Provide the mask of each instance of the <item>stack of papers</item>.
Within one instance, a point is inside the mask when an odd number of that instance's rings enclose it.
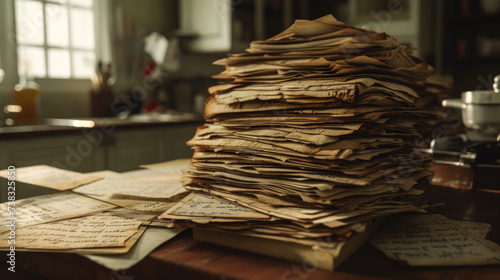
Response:
[[[421,211],[427,206],[420,190],[415,187],[429,180],[432,174],[428,169],[432,161],[427,155],[414,152],[413,148],[423,143],[425,135],[437,121],[435,115],[417,106],[419,95],[425,92],[425,82],[432,72],[424,62],[408,54],[406,48],[389,35],[354,27],[338,21],[332,16],[326,16],[313,21],[298,20],[287,30],[267,40],[252,42],[246,53],[233,54],[214,63],[225,66],[225,70],[214,77],[231,80],[209,88],[210,96],[205,105],[206,124],[198,129],[193,139],[187,142],[195,148],[191,168],[185,171],[183,182],[186,189],[216,197],[225,203],[232,202],[255,211],[249,212],[234,209],[229,213],[239,213],[231,217],[205,212],[199,197],[188,196],[176,207],[166,212],[161,218],[193,221],[200,226],[328,248],[334,248],[358,232],[362,232],[373,219],[398,212]]]

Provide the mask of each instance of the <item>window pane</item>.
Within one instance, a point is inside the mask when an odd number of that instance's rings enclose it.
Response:
[[[95,54],[92,52],[74,51],[73,54],[73,76],[76,78],[89,78],[93,75],[94,71],[95,61]]]
[[[45,13],[47,25],[47,41],[48,45],[52,46],[67,47],[69,43],[68,28],[67,8],[63,6],[55,4],[45,4]]]
[[[84,7],[92,7],[92,2],[94,1],[90,0],[70,0],[70,4],[75,5],[81,6]]]
[[[72,8],[70,12],[71,16],[71,30],[72,34],[71,38],[72,46],[75,48],[94,49],[94,20],[92,11],[84,9]]]
[[[44,43],[44,30],[43,7],[41,2],[33,1],[15,1],[15,8],[17,41],[20,43],[25,43],[36,44],[40,45]]]
[[[70,69],[70,58],[68,50],[54,49],[48,49],[48,70],[50,78],[68,78],[71,76]]]
[[[34,77],[46,77],[45,56],[44,49],[40,47],[36,47],[20,46],[18,49],[18,67],[19,75],[23,75],[25,73],[29,74]]]

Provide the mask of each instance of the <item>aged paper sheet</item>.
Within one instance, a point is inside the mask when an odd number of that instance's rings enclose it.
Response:
[[[11,207],[8,202],[0,204],[0,234],[9,230],[9,224],[14,218],[16,229],[23,227],[65,219],[81,216],[92,213],[100,212],[111,209],[117,206],[78,194],[70,192],[64,192],[55,194],[47,195],[16,201],[15,206]]]
[[[120,173],[114,171],[108,170],[99,170],[101,171],[97,171],[85,173],[86,175],[100,177],[105,178],[110,177],[121,176]]]
[[[46,165],[38,165],[26,167],[16,168],[16,180],[22,182],[59,190],[67,190],[102,179],[103,177],[91,176],[77,172],[61,169]],[[0,177],[7,178],[7,170],[0,170]]]
[[[211,217],[234,218],[242,219],[259,218],[269,218],[269,216],[267,215],[245,207],[229,202],[214,197],[193,193],[184,198],[184,199],[161,215],[160,218],[168,218],[169,215],[184,216],[188,219],[191,217],[203,217],[207,218]]]
[[[160,245],[176,236],[179,233],[183,231],[183,229],[178,229],[154,228],[149,227],[133,247],[126,254],[98,254],[100,255],[92,254],[83,254],[81,255],[108,268],[115,271],[127,269],[144,259],[147,255]]]
[[[156,176],[154,180],[143,180],[123,175],[121,176],[104,178],[104,179],[74,189],[74,191],[79,193],[97,196],[107,196],[112,195],[112,198],[147,199],[152,199],[165,200],[187,192],[182,185],[180,181],[180,175],[176,176],[167,175],[163,176]]]
[[[452,266],[475,265],[500,265],[500,246],[482,238],[489,229],[489,225],[482,223],[476,223],[451,220],[438,215],[405,215],[396,218],[381,226],[378,232],[373,235],[369,242],[393,260],[412,266]]]
[[[110,215],[94,215],[80,218],[71,219],[26,227],[17,230],[16,234],[15,245],[18,248],[41,249],[68,249],[85,248],[108,247],[121,247],[125,246],[125,241],[137,232],[142,221]],[[9,234],[7,233],[0,237],[0,247],[9,247]]]
[[[65,253],[88,254],[96,254],[94,255],[103,254],[109,255],[120,254],[124,254],[128,252],[144,233],[149,226],[141,225],[138,229],[138,231],[125,241],[124,246],[118,247],[100,247],[90,248],[56,249],[46,249],[24,248],[15,248],[19,251],[38,252],[60,252]]]
[[[149,204],[153,207],[164,207],[166,203],[172,203],[172,205],[179,201],[184,195],[175,195],[174,197],[167,199],[162,198],[160,202],[144,202],[144,200],[151,200],[145,197],[137,197],[117,194],[111,190],[94,191],[93,188],[81,188],[84,190],[97,193],[95,194],[84,193],[85,195],[117,205],[126,208],[119,208],[115,211],[136,211],[127,207],[138,204],[143,204],[144,207],[148,207]],[[124,180],[128,179],[135,180],[159,182],[163,181],[165,182],[176,181],[174,182],[180,181],[182,175],[175,173],[163,173],[157,170],[151,169],[140,169],[123,173],[119,173],[107,170],[89,173],[93,175],[111,179]],[[179,162],[181,165],[183,160],[174,160],[174,162]],[[164,208],[159,215],[169,208]],[[138,211],[148,211],[144,209]],[[167,164],[167,162],[161,164]]]
[[[162,214],[173,206],[177,204],[178,200],[172,200],[171,202],[155,201],[150,201],[137,204],[124,207],[122,208],[118,208],[111,211],[115,212],[120,212],[141,213]]]
[[[165,162],[152,164],[142,165],[140,167],[154,170],[166,174],[182,174],[182,170],[189,167],[190,165],[191,159],[177,159],[179,160],[174,160]]]

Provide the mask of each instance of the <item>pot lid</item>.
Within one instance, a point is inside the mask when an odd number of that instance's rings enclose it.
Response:
[[[494,79],[493,90],[487,90],[467,91],[462,93],[462,99],[463,103],[468,104],[500,104],[500,75],[497,75]]]

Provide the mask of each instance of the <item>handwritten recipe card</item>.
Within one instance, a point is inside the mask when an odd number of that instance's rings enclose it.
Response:
[[[464,221],[451,220],[441,215],[406,215],[397,217],[385,224],[372,236],[370,243],[390,258],[411,266],[451,266],[474,265],[500,265],[500,246],[484,238],[491,228],[489,224]]]

